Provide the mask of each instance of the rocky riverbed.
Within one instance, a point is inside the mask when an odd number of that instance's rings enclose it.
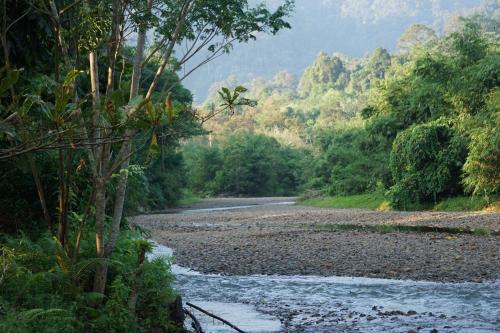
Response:
[[[315,227],[336,224],[389,225],[476,228],[500,230],[500,213],[491,212],[455,213],[431,212],[379,212],[357,209],[323,209],[278,203],[290,203],[295,198],[260,198],[256,199],[217,199],[205,201],[186,210],[165,214],[152,214],[133,217],[132,222],[151,231],[153,239],[174,249],[177,264],[206,273],[218,273],[232,275],[250,275],[254,274],[275,275],[352,276],[436,281],[443,282],[477,282],[500,279],[500,236],[464,234],[401,232],[382,233],[373,231],[316,229]]]

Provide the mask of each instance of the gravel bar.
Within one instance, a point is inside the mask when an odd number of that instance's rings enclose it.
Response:
[[[500,278],[500,236],[486,236],[463,234],[400,232],[385,233],[353,230],[312,230],[310,226],[327,224],[394,225],[475,228],[500,230],[500,212],[382,212],[358,209],[325,209],[294,205],[279,205],[296,198],[268,198],[246,199],[208,199],[186,210],[170,214],[152,214],[132,217],[132,222],[151,231],[153,239],[174,249],[177,264],[203,272],[236,275],[261,274],[339,276],[355,276],[452,282],[496,280]],[[216,207],[224,207],[228,210],[207,211]],[[251,206],[242,208],[236,206]]]

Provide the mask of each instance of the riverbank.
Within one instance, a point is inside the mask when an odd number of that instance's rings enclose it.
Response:
[[[380,212],[358,209],[325,209],[292,205],[283,206],[276,203],[291,200],[286,198],[259,199],[215,199],[194,205],[193,210],[171,214],[155,214],[133,217],[132,222],[152,231],[153,239],[174,249],[177,264],[206,273],[219,273],[231,275],[261,274],[378,277],[396,279],[426,280],[443,282],[486,281],[500,278],[500,236],[467,234],[463,233],[453,234],[438,232],[380,232],[368,230],[350,230],[326,229],[324,225],[391,225],[447,227],[495,230],[500,230],[500,214],[493,212],[450,213],[440,212]],[[210,211],[211,207],[248,206],[244,208]]]
[[[390,203],[383,193],[378,192],[345,196],[322,196],[302,199],[299,204],[322,208],[355,208],[368,209],[382,211],[387,211],[392,210]],[[490,202],[481,197],[472,197],[459,196],[444,199],[433,205],[426,206],[424,210],[444,212],[469,212],[486,210],[487,211],[500,211],[500,201],[497,199]],[[414,209],[418,211],[420,209]]]

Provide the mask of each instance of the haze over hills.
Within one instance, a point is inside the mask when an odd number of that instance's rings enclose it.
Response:
[[[230,54],[221,56],[198,70],[184,81],[184,85],[194,93],[196,103],[201,103],[206,97],[210,86],[215,82],[220,81],[233,74],[242,82],[248,82],[257,77],[270,78],[280,71],[285,69],[291,73],[300,76],[305,69],[322,50],[328,53],[340,52],[353,57],[358,57],[366,55],[379,47],[394,51],[399,37],[411,24],[420,23],[430,26],[438,33],[442,33],[445,28],[445,23],[450,17],[458,15],[469,15],[486,9],[490,12],[499,10],[500,0],[352,0],[296,0],[296,10],[290,21],[292,29],[280,32],[277,36],[258,35],[258,39],[247,44],[237,45]],[[268,0],[267,4],[273,8],[283,1],[277,0]],[[190,66],[195,65],[195,58]],[[205,55],[200,55],[200,60]],[[185,70],[189,70],[189,64]]]

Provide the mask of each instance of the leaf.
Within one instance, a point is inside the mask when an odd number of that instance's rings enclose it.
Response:
[[[103,300],[105,297],[105,295],[101,293],[95,292],[88,292],[83,294],[83,298],[89,303],[93,303],[97,301]]]
[[[45,316],[52,315],[69,314],[69,311],[67,310],[56,308],[45,309],[41,308],[34,308],[36,309],[32,309],[24,311],[18,314],[18,316],[19,320],[24,321],[31,321],[41,316]]]
[[[158,139],[156,133],[153,133],[151,140],[151,142],[150,146],[153,147],[158,147]]]
[[[114,106],[115,104],[115,107],[121,107],[125,105],[124,94],[123,96],[123,91],[119,90],[116,90],[111,93],[110,98],[113,103]]]
[[[6,76],[1,79],[0,84],[0,97],[6,91],[13,87],[18,80],[20,75],[20,71],[18,70],[9,70],[11,71],[6,71]]]
[[[128,106],[135,107],[139,106],[142,102],[144,98],[142,98],[144,97],[140,95],[133,98],[134,99],[129,100],[128,105]]]
[[[19,111],[22,114],[20,115],[25,115],[30,111],[33,106],[33,105],[38,104],[40,105],[44,103],[40,96],[34,95],[26,95],[26,98],[25,98],[21,107]]]
[[[151,123],[154,123],[155,119],[155,110],[153,105],[151,101],[149,101],[146,105],[146,111],[148,116]]]
[[[90,258],[92,259],[88,259],[81,261],[74,265],[72,269],[73,276],[71,277],[74,281],[79,280],[87,274],[89,274],[93,272],[92,268],[100,264],[104,264],[107,263],[108,259],[104,258]]]
[[[5,135],[11,138],[15,138],[16,134],[15,129],[11,126],[1,121],[0,122],[0,136],[3,135]]]
[[[81,71],[79,71],[75,69],[76,70],[73,70],[69,71],[64,80],[63,83],[64,86],[67,86],[73,83],[75,83],[74,82],[79,74],[83,72]]]
[[[230,90],[226,87],[222,87],[221,90],[223,94],[223,97],[224,95],[227,99],[231,99],[231,94]]]
[[[248,91],[249,90],[245,87],[240,85],[236,87],[234,91],[238,93],[243,93]]]
[[[55,253],[56,261],[59,267],[63,273],[69,273],[70,271],[70,266],[71,264],[70,259],[67,255],[62,245],[56,237],[54,237],[55,245]]]

